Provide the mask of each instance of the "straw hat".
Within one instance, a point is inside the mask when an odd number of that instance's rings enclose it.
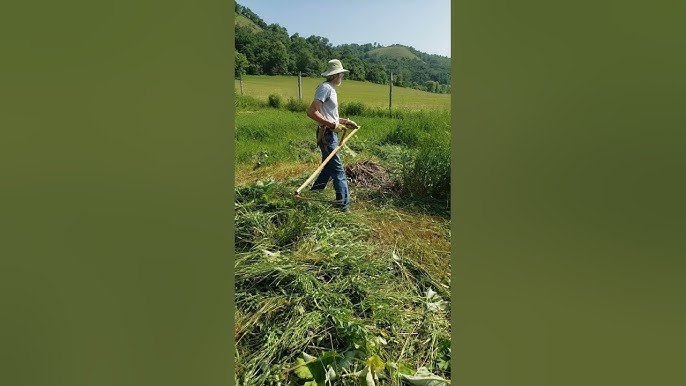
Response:
[[[334,59],[327,62],[327,70],[320,75],[326,77],[328,76],[337,74],[343,72],[348,74],[349,70],[344,69],[339,59]]]

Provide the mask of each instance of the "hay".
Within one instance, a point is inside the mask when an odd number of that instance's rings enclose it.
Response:
[[[353,163],[347,166],[345,170],[348,180],[352,183],[358,186],[372,188],[376,188],[382,190],[390,190],[393,184],[386,168],[374,161],[370,160],[361,160]]]

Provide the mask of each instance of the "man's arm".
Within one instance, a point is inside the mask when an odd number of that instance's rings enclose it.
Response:
[[[319,111],[323,103],[323,102],[317,99],[314,99],[311,104],[307,111],[307,116],[318,123],[319,125],[323,125],[331,129],[335,129],[338,122],[334,122],[326,120],[322,114]]]

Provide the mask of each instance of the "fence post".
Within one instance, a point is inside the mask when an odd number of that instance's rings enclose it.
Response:
[[[240,88],[241,96],[243,96],[244,95],[243,90],[243,82],[242,73],[240,73],[240,79],[239,77],[240,83]]]
[[[392,116],[392,106],[393,88],[393,73],[391,70],[390,75],[390,82],[389,103],[389,116],[393,117]]]
[[[298,76],[298,97],[299,101],[302,101],[302,88],[301,75],[301,71],[299,71]]]

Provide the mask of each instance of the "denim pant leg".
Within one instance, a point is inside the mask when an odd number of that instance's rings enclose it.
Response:
[[[349,209],[350,203],[350,199],[345,170],[338,152],[326,165],[314,183],[312,189],[323,189],[329,179],[333,179],[333,184],[336,195],[336,202],[340,204],[340,209],[345,210]],[[338,136],[334,133],[327,132],[325,135],[325,143],[319,145],[323,161],[338,145]]]
[[[345,170],[338,154],[336,154],[330,161],[333,184],[336,194],[336,200],[340,205],[340,210],[348,210],[350,205],[350,199]]]
[[[320,173],[312,185],[311,190],[323,190],[326,186],[328,182],[331,178],[331,171],[329,168],[325,167]],[[320,141],[318,133],[317,136],[317,140],[318,146],[322,155],[322,162],[326,159],[335,146],[329,150],[327,145],[323,144],[324,140]],[[337,138],[336,141],[337,144]]]

